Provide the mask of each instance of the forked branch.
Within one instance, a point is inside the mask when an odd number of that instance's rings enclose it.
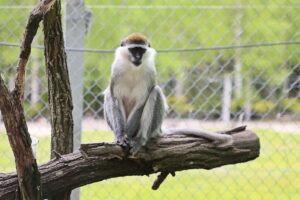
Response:
[[[14,189],[15,199],[30,200],[38,200],[42,199],[41,185],[40,180],[40,175],[31,147],[31,140],[28,132],[23,110],[22,103],[24,98],[25,78],[26,65],[30,54],[32,41],[36,34],[39,24],[42,19],[44,14],[49,10],[55,1],[56,0],[43,0],[35,7],[31,13],[27,23],[22,42],[21,47],[17,69],[14,92],[9,92],[0,74],[0,108],[3,118],[11,148],[14,154],[17,172],[18,174],[18,180]],[[3,192],[0,188],[0,197]]]

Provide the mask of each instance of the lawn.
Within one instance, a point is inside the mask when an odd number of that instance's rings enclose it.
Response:
[[[178,172],[175,177],[170,177],[166,180],[158,191],[152,191],[150,187],[156,176],[152,176],[117,178],[89,185],[81,188],[81,199],[97,200],[100,199],[169,199],[231,199],[300,199],[300,134],[283,134],[265,130],[256,130],[261,140],[261,156],[256,160],[246,163],[236,165],[226,166],[209,171],[203,170],[193,170],[182,172]],[[0,172],[6,172],[14,170],[13,158],[6,136],[3,132],[0,136],[0,151],[2,154],[0,162]],[[44,163],[48,160],[50,141],[50,137],[40,137],[37,149],[37,159],[39,164]],[[83,143],[101,141],[112,141],[112,134],[108,132],[84,132],[82,136]]]

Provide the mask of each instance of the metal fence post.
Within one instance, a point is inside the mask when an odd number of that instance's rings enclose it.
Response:
[[[74,109],[73,107],[74,130],[74,151],[80,147],[82,126],[81,128],[83,109],[83,80],[84,58],[84,52],[77,52],[67,51],[67,57],[72,94]],[[85,27],[84,18],[84,0],[65,0],[65,42],[67,48],[84,48]],[[78,200],[80,197],[80,193],[78,189],[72,191],[71,200]]]
[[[222,112],[221,117],[223,122],[228,122],[230,121],[231,105],[232,87],[232,83],[231,76],[230,74],[226,74],[224,77],[223,89],[222,104]]]

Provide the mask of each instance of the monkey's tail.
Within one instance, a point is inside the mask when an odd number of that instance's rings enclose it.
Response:
[[[212,140],[217,146],[222,147],[227,147],[232,145],[233,143],[233,139],[231,135],[220,133],[209,132],[203,131],[199,131],[194,129],[186,128],[174,128],[170,129],[165,129],[163,130],[163,134],[181,134],[188,135],[205,138],[205,139]]]

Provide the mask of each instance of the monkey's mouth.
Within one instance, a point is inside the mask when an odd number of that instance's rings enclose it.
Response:
[[[142,58],[144,54],[146,51],[146,49],[142,47],[132,47],[127,49],[129,50],[129,51],[131,55],[131,60],[133,64],[137,67],[138,66],[142,63]]]
[[[137,67],[141,64],[141,61],[139,60],[135,60],[131,62]]]

